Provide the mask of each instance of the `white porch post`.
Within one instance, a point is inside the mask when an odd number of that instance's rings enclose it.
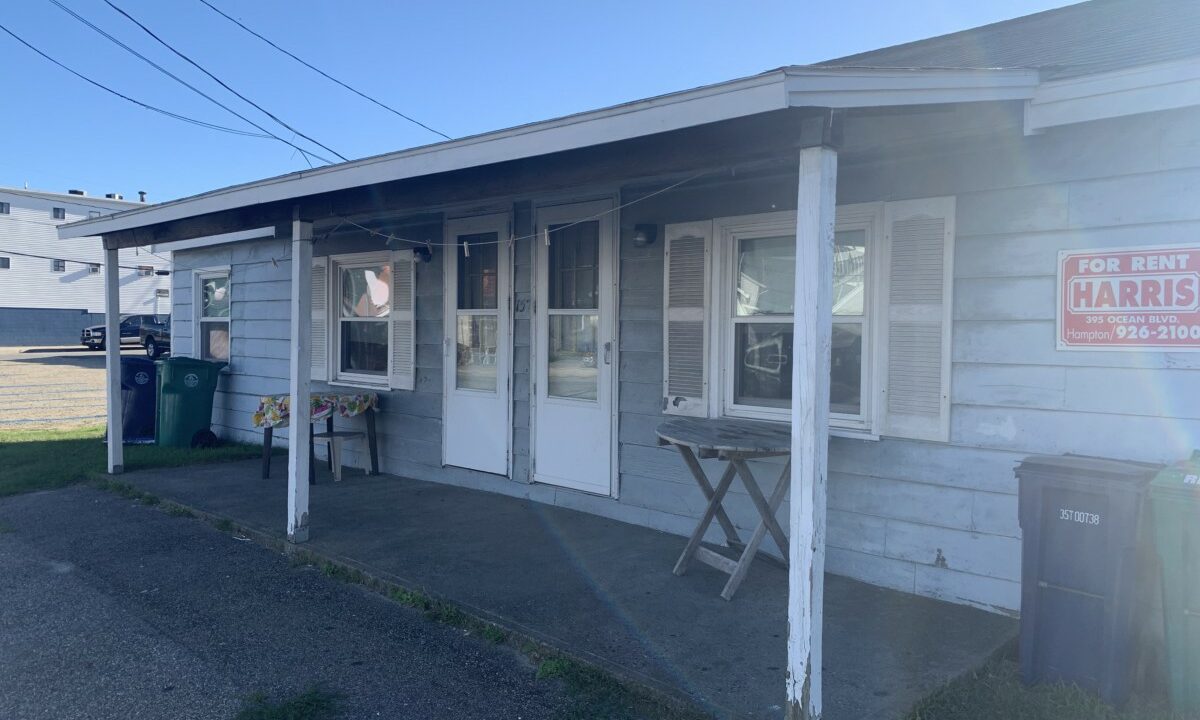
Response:
[[[288,448],[288,507],[287,536],[290,543],[301,543],[308,539],[309,488],[311,425],[308,421],[311,384],[311,339],[310,332],[312,297],[312,223],[299,220],[298,209],[292,223],[290,321],[290,375],[289,388],[291,417]]]
[[[109,474],[119,474],[123,472],[123,413],[120,378],[120,300],[119,293],[120,269],[118,265],[119,250],[106,248],[104,273],[106,397],[108,434],[107,449],[107,469]]]
[[[832,300],[833,258],[837,154],[830,146],[805,147],[800,154],[796,236],[795,295],[791,431],[792,455],[790,501],[787,710],[788,720],[807,720],[821,717],[821,692],[823,593]]]

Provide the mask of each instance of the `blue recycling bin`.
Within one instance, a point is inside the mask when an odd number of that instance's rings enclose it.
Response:
[[[1138,589],[1146,580],[1137,559],[1142,506],[1147,486],[1161,466],[1157,465],[1068,455],[1027,457],[1015,470],[1020,482],[1019,519],[1022,532],[1022,591],[1020,641],[1020,665],[1025,683],[1066,682],[1094,691],[1107,701],[1119,705],[1127,699],[1131,685],[1137,617],[1134,612]]]
[[[156,397],[156,367],[154,362],[147,357],[123,356],[120,361],[121,394],[122,404],[122,425],[124,442],[139,444],[153,443],[155,439]]]

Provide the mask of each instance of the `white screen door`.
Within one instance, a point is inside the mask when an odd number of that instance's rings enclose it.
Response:
[[[541,208],[537,212],[537,266],[534,349],[536,364],[533,462],[535,481],[606,495],[612,494],[612,395],[615,355],[613,306],[613,214],[598,215],[612,208],[611,200]]]
[[[509,475],[510,403],[509,277],[508,216],[501,214],[447,221],[445,255],[444,407],[443,442],[445,464],[504,475]]]

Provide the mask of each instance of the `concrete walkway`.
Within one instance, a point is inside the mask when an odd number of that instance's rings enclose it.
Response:
[[[312,490],[309,550],[353,562],[386,579],[452,601],[472,613],[496,621],[641,682],[687,696],[720,716],[782,718],[786,637],[786,571],[760,560],[730,603],[718,597],[726,577],[698,563],[682,578],[670,573],[685,539],[591,515],[483,492],[389,476],[367,477],[348,474],[337,486],[324,477]],[[1013,620],[968,608],[887,590],[828,575],[825,596],[825,719],[900,718],[914,702],[942,683],[977,666],[1017,630]],[[249,529],[283,538],[286,513],[286,485],[279,462],[271,480],[261,481],[258,461],[128,474],[124,478],[146,491],[231,520]]]

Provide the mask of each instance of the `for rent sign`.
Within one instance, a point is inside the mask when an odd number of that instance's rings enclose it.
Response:
[[[1154,348],[1178,351],[1200,351],[1200,246],[1165,246],[1154,248],[1126,248],[1089,251],[1063,251],[1059,253],[1058,314],[1058,349],[1063,350],[1128,350]]]

